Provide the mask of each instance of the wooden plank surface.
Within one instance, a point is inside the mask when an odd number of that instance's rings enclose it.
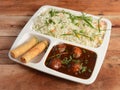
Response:
[[[119,3],[120,5],[120,0],[0,0],[0,73],[1,71],[0,78],[0,90],[50,90],[48,89],[55,90],[120,90],[120,39],[120,8]],[[109,45],[104,62],[101,69],[99,74],[96,80],[93,84],[89,85],[85,85],[76,83],[66,80],[49,75],[32,69],[18,64],[12,61],[8,58],[8,53],[11,46],[21,30],[37,9],[38,9],[43,5],[52,5],[71,9],[79,11],[81,11],[110,19],[112,23],[112,30],[111,37]]]

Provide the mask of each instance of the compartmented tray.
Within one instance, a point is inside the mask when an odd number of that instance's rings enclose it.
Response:
[[[62,10],[69,12],[78,14],[79,12],[63,8],[57,7],[46,5],[44,6],[42,6],[31,18],[22,30],[15,41],[10,50],[8,56],[9,54],[9,58],[14,61],[23,65],[36,69],[36,70],[44,72],[55,76],[70,80],[76,82],[86,84],[90,84],[94,82],[98,74],[101,67],[107,50],[110,37],[111,29],[111,22],[108,20],[104,18],[102,20],[106,22],[107,25],[106,30],[102,44],[98,47],[96,48],[88,46],[82,45],[81,44],[69,41],[60,39],[58,38],[52,37],[48,35],[43,34],[36,31],[32,29],[34,19],[44,11],[49,9],[51,8],[55,9]],[[83,49],[91,51],[95,53],[96,55],[96,59],[94,68],[89,78],[86,79],[77,77],[72,75],[66,74],[62,72],[49,68],[46,64],[46,59],[47,61],[48,56],[53,48],[54,47],[57,45],[61,45],[59,44],[65,44],[72,45],[74,47],[83,48]],[[28,63],[25,63],[21,62],[19,58],[16,59],[12,57],[10,51],[14,49],[25,42],[30,38],[32,38],[30,37],[34,36],[38,38],[38,40],[47,40],[49,43],[48,47],[39,55],[32,60]],[[96,19],[100,18],[93,15],[87,14]]]

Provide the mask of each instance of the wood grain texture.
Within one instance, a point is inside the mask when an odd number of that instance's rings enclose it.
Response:
[[[49,89],[56,90],[119,90],[119,88],[120,82],[118,82],[118,78],[116,77],[120,76],[120,72],[116,73],[119,68],[119,65],[112,65],[105,63],[102,67],[99,75],[98,76],[98,77],[94,83],[90,85],[85,85],[76,83],[66,80],[49,75],[26,67],[19,65],[2,65],[1,64],[0,69],[1,67],[0,72],[2,72],[0,76],[0,88],[3,90],[27,90],[29,87],[29,90],[36,90],[40,89],[49,90]],[[12,83],[9,82],[13,81],[12,82]],[[7,88],[6,86],[7,84]],[[2,83],[3,82],[5,83]]]
[[[0,11],[1,11],[0,14],[2,15],[6,14],[7,15],[25,15],[30,16],[39,8],[44,5],[51,5],[67,8],[73,9],[74,10],[83,11],[94,14],[94,13],[100,15],[98,14],[103,15],[110,15],[112,11],[112,15],[120,15],[120,11],[119,6],[120,0],[96,0],[98,1],[94,0],[73,0],[75,1],[71,0],[48,0],[50,1],[46,0],[33,0],[35,1],[31,0],[1,0]]]
[[[101,90],[120,90],[120,39],[120,8],[119,3],[120,5],[120,0],[69,0],[0,0],[0,73],[1,71],[0,78],[0,90],[51,90]],[[27,22],[36,11],[43,5],[52,5],[67,8],[92,14],[110,19],[112,23],[112,29],[110,41],[109,45],[104,62],[102,66],[99,74],[97,78],[93,84],[89,85],[85,85],[76,83],[63,79],[52,76],[24,66],[18,64],[12,61],[8,58],[8,54],[9,50],[19,33]]]

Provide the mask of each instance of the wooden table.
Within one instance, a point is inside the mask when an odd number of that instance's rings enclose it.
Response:
[[[53,0],[4,0],[0,0],[0,90],[59,90],[57,89],[64,90],[120,90],[120,0]],[[73,82],[59,78],[40,72],[29,68],[18,64],[12,61],[8,58],[8,52],[11,46],[19,33],[24,26],[31,17],[37,10],[39,8],[43,5],[47,5],[45,4],[52,5],[67,8],[97,15],[98,16],[102,16],[107,18],[111,20],[112,24],[112,30],[111,37],[108,50],[103,64],[99,74],[96,80],[93,84],[89,85],[85,85]]]

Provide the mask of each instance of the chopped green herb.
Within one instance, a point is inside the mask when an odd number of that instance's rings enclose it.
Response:
[[[86,25],[84,22],[83,24],[84,28]]]
[[[92,22],[92,18],[89,16],[85,16],[85,14],[83,12],[81,16],[76,16],[68,12],[65,12],[64,10],[60,11],[64,14],[68,14],[71,21],[73,23],[76,25],[78,25],[78,22],[77,24],[75,23],[74,22],[74,21],[79,19],[84,20],[91,28],[95,28],[94,27],[91,23]],[[49,12],[51,17],[52,17],[58,13],[59,13],[61,12],[51,10],[50,12]]]
[[[52,18],[54,15],[53,11],[51,10],[49,13]]]
[[[62,64],[64,64],[68,65],[72,60],[72,56],[68,57],[70,58],[66,57],[62,60]]]
[[[62,25],[61,28],[62,29],[65,27]]]
[[[71,21],[73,24],[75,20],[75,16],[71,14],[69,14],[69,16],[71,20]]]
[[[48,27],[48,25],[53,23],[54,24],[56,23],[51,19],[49,19],[45,21],[45,25],[47,25]]]
[[[79,23],[75,23],[76,26],[79,26]]]
[[[81,72],[83,73],[87,70],[87,66],[82,66],[82,68]]]
[[[49,23],[46,19],[45,24],[46,25],[47,25],[48,27]]]
[[[54,58],[57,57],[55,58],[60,58],[62,56],[60,55],[67,54],[68,54],[68,52],[64,52],[62,53],[56,54],[48,58],[50,59]],[[70,58],[71,60],[71,55]]]
[[[48,65],[50,61],[48,59],[45,64],[46,65]]]
[[[79,39],[79,32],[78,34],[77,30],[73,30],[74,35]]]
[[[60,58],[61,54],[56,54],[48,58],[50,59],[54,58],[57,57],[55,58]]]
[[[82,12],[82,20],[83,20],[92,28],[93,28],[95,27],[91,24],[92,18],[88,16],[85,16],[84,12],[83,14]]]
[[[99,33],[101,31],[100,26],[100,21],[102,18],[101,16],[98,20],[98,27]]]
[[[92,28],[94,28],[94,27],[88,20],[84,18],[83,20]]]
[[[62,12],[64,14],[68,14],[69,15],[69,19],[72,20],[70,21],[76,25],[78,25],[78,22],[77,24],[73,22],[76,20],[77,20],[78,16],[76,16],[70,13],[71,12],[65,12],[63,9]]]
[[[54,10],[50,10],[49,13],[52,18],[54,16],[58,13],[60,12]]]
[[[80,30],[79,33],[84,33],[84,30]]]
[[[51,24],[51,23],[55,24],[55,22],[51,19],[49,19],[49,23]]]

